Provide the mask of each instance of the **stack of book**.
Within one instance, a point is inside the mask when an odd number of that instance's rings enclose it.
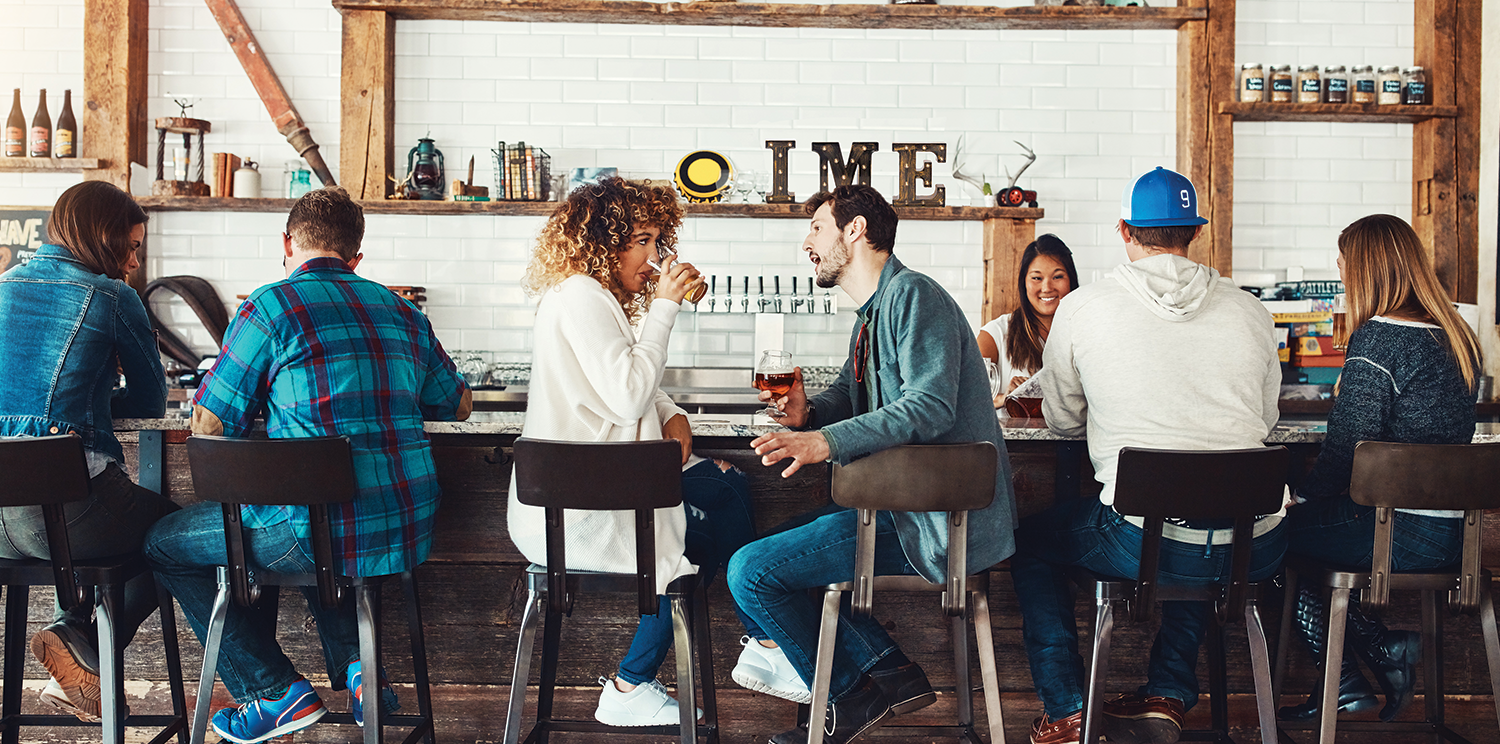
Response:
[[[523,142],[508,145],[500,141],[497,148],[492,150],[496,173],[496,187],[492,198],[499,200],[524,201],[550,201],[552,197],[550,170],[550,157],[542,148],[530,146]]]
[[[215,152],[213,156],[213,176],[210,186],[210,197],[233,197],[233,180],[235,171],[241,167],[241,158],[232,154]]]

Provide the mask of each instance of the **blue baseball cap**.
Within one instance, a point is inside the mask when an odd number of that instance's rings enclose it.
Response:
[[[1139,176],[1123,191],[1121,207],[1121,219],[1130,225],[1141,227],[1192,226],[1207,224],[1207,220],[1198,215],[1196,190],[1190,180],[1176,172],[1159,166],[1153,170]]]

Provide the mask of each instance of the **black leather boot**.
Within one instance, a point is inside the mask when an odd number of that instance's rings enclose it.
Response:
[[[1348,614],[1347,634],[1349,645],[1372,672],[1386,698],[1386,703],[1379,714],[1382,721],[1391,722],[1413,700],[1417,669],[1421,651],[1421,634],[1414,631],[1388,630],[1378,619],[1365,614],[1357,603],[1351,603]]]
[[[1317,669],[1321,671],[1324,666],[1327,631],[1327,611],[1319,588],[1303,583],[1299,588],[1293,622],[1295,629],[1311,652]],[[1375,707],[1379,702],[1371,685],[1363,676],[1346,639],[1345,652],[1342,659],[1338,698],[1339,712],[1344,713],[1363,711]],[[1278,709],[1278,719],[1291,721],[1311,720],[1320,717],[1321,689],[1320,683],[1303,704]]]

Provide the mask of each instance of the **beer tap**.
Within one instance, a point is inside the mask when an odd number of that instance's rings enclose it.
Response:
[[[710,274],[710,290],[708,300],[708,309],[710,313],[714,312],[716,297],[716,276]]]
[[[779,275],[773,277],[774,287],[775,291],[774,298],[774,302],[775,312],[779,314],[783,312],[783,302],[779,280]]]
[[[766,298],[764,290],[764,276],[762,275],[757,277],[759,289],[757,301],[758,312],[762,313],[766,312],[770,301]]]
[[[798,277],[793,276],[792,279],[792,300],[790,304],[790,310],[794,315],[797,311],[797,307],[801,307],[804,301],[799,295],[798,282]]]
[[[831,294],[831,288],[825,288],[825,292],[823,296],[823,305],[825,314],[833,314],[834,312],[833,308],[834,302],[833,296]]]
[[[749,289],[749,276],[743,276],[745,293],[741,300],[741,304],[742,312],[748,314],[749,312],[748,308],[750,300]]]

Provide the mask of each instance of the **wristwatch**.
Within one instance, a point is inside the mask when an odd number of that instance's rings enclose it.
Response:
[[[811,399],[807,399],[805,407],[805,412],[806,410],[804,425],[798,428],[798,430],[809,430],[814,428],[814,418],[816,414],[816,405]]]

